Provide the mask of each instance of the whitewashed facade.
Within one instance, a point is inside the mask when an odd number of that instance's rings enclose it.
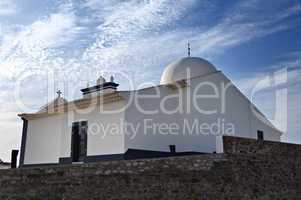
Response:
[[[109,82],[100,79],[97,85],[83,90],[83,99],[71,102],[67,102],[59,97],[56,102],[36,113],[20,115],[24,122],[22,141],[20,165],[51,164],[79,162],[91,162],[101,160],[152,157],[185,153],[205,153],[222,152],[222,134],[230,134],[238,137],[255,138],[262,137],[266,140],[279,141],[282,133],[273,126],[231,82],[222,72],[217,70],[214,66],[204,59],[187,57],[173,63],[166,68],[162,76],[160,85],[135,91],[116,91],[118,84],[113,83],[113,79]],[[84,136],[77,136],[85,132]]]

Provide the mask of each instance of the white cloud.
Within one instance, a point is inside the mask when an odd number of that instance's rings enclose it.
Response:
[[[181,17],[196,2],[195,0],[177,1],[162,0],[142,1],[130,0],[132,1],[116,1],[110,2],[106,1],[99,3],[102,5],[104,4],[108,6],[95,13],[97,16],[99,12],[101,16],[98,28],[99,32],[97,41],[93,44],[89,50],[96,48],[103,48],[107,46],[115,45],[119,42],[132,41],[149,34],[156,36],[163,29],[175,21]],[[100,8],[104,8],[101,5]]]
[[[55,12],[41,19],[35,21],[31,24],[26,26],[11,26],[3,28],[2,31],[3,36],[0,40],[0,74],[4,74],[7,76],[17,75],[26,70],[30,70],[30,68],[38,68],[46,70],[53,61],[58,59],[55,55],[60,52],[56,48],[65,47],[76,39],[84,30],[82,27],[78,26],[76,16],[73,11],[71,5],[67,3],[60,6],[57,12]]]
[[[105,69],[112,67],[117,68],[122,68],[120,64],[128,64],[133,68],[141,75],[140,70],[161,65],[163,60],[174,59],[186,55],[186,45],[188,41],[192,43],[193,55],[201,55],[207,57],[211,57],[223,52],[228,49],[246,42],[295,27],[292,24],[282,23],[284,19],[297,13],[300,10],[295,8],[284,9],[272,17],[260,13],[260,17],[255,17],[259,2],[255,1],[240,3],[215,25],[208,27],[199,26],[187,28],[165,28],[172,27],[174,22],[191,11],[190,8],[200,3],[196,1],[180,1],[174,6],[169,5],[170,1],[162,1],[159,3],[152,1],[148,4],[135,1],[123,1],[118,3],[112,4],[108,1],[101,1],[91,0],[87,2],[93,9],[97,9],[100,4],[110,5],[107,12],[101,12],[102,16],[98,28],[100,32],[97,39],[87,50],[84,55],[85,59],[96,65],[100,66]],[[154,50],[160,53],[154,54]]]
[[[65,45],[69,42],[73,41],[78,33],[81,29],[80,27],[76,27],[74,15],[70,14],[58,13],[54,13],[56,14],[52,14],[45,20],[38,21],[32,24],[30,28],[21,33],[22,41],[22,46],[29,46],[29,48],[34,46],[38,46],[42,48],[46,48],[59,47]]]
[[[0,116],[0,124],[2,129],[0,133],[0,152],[4,154],[5,159],[9,158],[9,151],[19,145],[21,129],[20,120],[17,116],[17,113],[24,112],[24,110],[20,110],[16,104],[14,93],[14,88],[17,78],[33,70],[37,72],[46,72],[48,68],[63,67],[61,58],[54,56],[60,53],[60,48],[64,47],[74,41],[83,30],[77,23],[76,15],[74,14],[71,2],[60,5],[56,11],[28,25],[1,25],[0,48],[0,100],[1,104],[0,109],[2,113]],[[36,87],[44,84],[43,80],[37,79],[27,81],[28,85],[24,86],[22,92],[27,91],[25,99],[31,98],[29,105],[42,103],[45,98],[37,99],[37,92]],[[36,88],[30,90],[27,88]]]
[[[186,42],[191,41],[193,48],[193,54],[197,55],[201,54],[209,57],[232,47],[259,37],[263,37],[270,34],[289,28],[289,25],[281,26],[273,26],[285,17],[280,17],[277,19],[264,18],[257,21],[252,20],[248,17],[241,15],[239,11],[244,5],[239,5],[232,11],[232,15],[228,15],[222,20],[215,25],[206,28],[202,27],[180,29],[178,28],[170,28],[183,16],[187,15],[199,2],[194,0],[184,1],[138,1],[134,0],[126,1],[111,1],[87,0],[85,5],[93,10],[92,14],[97,16],[101,15],[97,24],[94,26],[98,28],[96,40],[87,48],[82,58],[80,56],[74,57],[72,62],[81,67],[89,65],[92,66],[101,66],[101,69],[117,68],[125,72],[134,71],[139,75],[144,74],[139,72],[153,66],[158,66],[162,64],[162,60],[167,60],[186,55]],[[53,65],[70,63],[66,58],[58,59],[57,51],[52,50],[57,47],[65,47],[76,39],[79,33],[83,32],[83,28],[77,25],[77,21],[80,21],[73,11],[73,4],[69,2],[61,7],[59,12],[50,15],[44,19],[37,21],[6,38],[0,48],[1,49],[0,58],[5,61],[1,65],[9,69],[14,72],[27,67],[40,66],[48,66]],[[159,52],[156,56],[153,52],[155,48]],[[131,69],[123,67],[126,65],[131,66]],[[85,34],[80,37],[90,37]],[[146,78],[144,75],[138,79]],[[207,1],[201,2],[206,5]],[[253,4],[258,3],[255,0]],[[140,51],[141,47],[146,47],[144,48]],[[291,15],[295,13],[290,12]]]
[[[11,55],[11,53],[19,53],[23,52],[25,55],[48,48],[59,47],[64,45],[74,39],[80,28],[76,27],[75,21],[75,17],[71,14],[55,13],[44,19],[36,21],[29,26],[25,26],[20,31],[16,32],[11,35],[6,37],[1,46],[1,57],[4,58]]]

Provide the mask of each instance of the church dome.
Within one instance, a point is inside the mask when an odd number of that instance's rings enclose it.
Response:
[[[192,79],[190,78],[201,76],[212,73],[217,71],[216,69],[211,63],[204,59],[195,57],[186,57],[172,63],[167,66],[162,74],[160,84],[168,84],[177,81],[185,79]]]

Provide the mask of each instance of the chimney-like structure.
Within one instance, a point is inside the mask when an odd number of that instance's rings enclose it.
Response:
[[[119,84],[115,83],[114,80],[113,76],[110,77],[110,81],[108,82],[106,81],[104,77],[100,76],[97,80],[96,84],[95,86],[89,87],[82,89],[81,90],[82,93],[84,98],[87,98],[95,96],[105,94],[103,93],[108,93],[116,91]]]

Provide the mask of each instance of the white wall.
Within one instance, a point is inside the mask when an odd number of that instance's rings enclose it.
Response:
[[[62,115],[57,115],[55,116],[47,117],[28,121],[28,125],[25,154],[24,164],[58,163],[58,159],[60,155],[59,148],[60,150],[60,140],[62,120]]]
[[[222,137],[213,135],[201,135],[195,132],[191,135],[184,134],[186,129],[183,121],[186,120],[189,124],[193,124],[195,120],[200,121],[200,124],[206,124],[210,125],[217,124],[218,119],[226,124],[234,124],[234,136],[250,138],[257,138],[257,130],[264,130],[265,138],[271,140],[280,141],[279,134],[276,134],[274,129],[268,126],[254,117],[251,111],[250,103],[246,97],[233,85],[226,90],[225,95],[225,113],[222,109],[222,83],[226,86],[229,81],[221,72],[218,72],[207,76],[191,79],[187,87],[180,89],[181,95],[185,97],[190,95],[192,97],[187,102],[187,98],[183,98],[181,105],[184,111],[171,114],[167,114],[159,110],[159,113],[146,115],[140,112],[134,101],[126,111],[125,118],[127,122],[136,126],[138,131],[135,137],[126,136],[126,148],[153,150],[156,151],[169,151],[169,145],[176,145],[177,152],[183,151],[214,152],[212,151],[222,152]],[[168,95],[179,94],[179,91],[168,87],[157,87],[162,98],[144,98],[137,101],[140,106],[147,110],[154,110],[159,107],[162,100]],[[180,126],[176,134],[158,134],[157,130],[154,134],[152,129],[146,128],[145,119],[149,119],[148,125],[164,123],[170,124],[175,123]],[[196,94],[215,94],[211,86],[204,85],[197,89],[198,84],[207,82],[212,83],[218,87],[219,98],[193,99],[192,95],[196,89]],[[155,87],[134,92],[139,95],[157,95]],[[176,97],[168,100],[169,110],[176,107],[180,104]],[[216,113],[210,114],[202,114],[193,106],[194,100],[201,109],[208,111],[216,110]],[[190,104],[191,111],[187,112],[187,108]],[[221,130],[219,134],[224,134]]]
[[[88,144],[87,155],[91,156],[95,155],[118,154],[126,152],[129,148],[169,152],[169,145],[176,145],[177,152],[184,152],[191,151],[212,153],[213,151],[222,152],[222,141],[221,136],[212,135],[212,131],[204,131],[210,135],[203,134],[196,129],[195,124],[199,128],[205,124],[212,125],[222,120],[225,125],[230,124],[234,124],[234,136],[250,138],[257,138],[257,130],[264,130],[264,135],[266,140],[280,141],[280,133],[263,122],[257,119],[251,110],[250,103],[246,97],[234,86],[227,89],[226,94],[225,113],[222,112],[222,83],[225,85],[230,81],[220,72],[206,76],[192,79],[188,82],[188,86],[178,90],[165,86],[155,87],[132,92],[121,92],[126,101],[121,101],[105,104],[102,107],[98,106],[90,110],[82,110],[34,120],[29,120],[25,156],[25,164],[50,163],[57,163],[60,157],[71,157],[71,131],[73,122],[82,121],[88,121]],[[212,83],[218,86],[218,98],[198,99],[194,98],[183,98],[188,96],[191,97],[197,89],[198,84],[206,82]],[[135,101],[130,101],[129,94],[156,95],[156,89],[159,89],[160,98],[153,98],[146,96]],[[202,85],[196,93],[199,94],[214,94],[212,87]],[[159,107],[163,100],[166,102],[166,109],[170,111],[180,107],[182,111],[178,111],[174,113],[167,114]],[[210,114],[201,114],[194,106],[194,101],[203,110],[216,110],[216,113]],[[139,111],[139,104],[143,110],[152,111],[157,109],[159,113],[151,114],[146,114]],[[180,127],[177,130],[166,132],[167,129],[176,124]],[[162,124],[166,124],[168,127],[160,133],[158,126],[162,128]],[[127,107],[125,112],[121,109],[129,103],[129,107]],[[174,95],[174,98],[163,99],[169,95]],[[182,98],[180,103],[179,103],[179,93]],[[189,133],[189,128],[194,130]]]
[[[120,101],[103,105],[103,110],[100,110],[100,105],[91,110],[82,110],[74,112],[70,112],[65,114],[65,121],[62,133],[61,140],[60,152],[61,157],[70,157],[71,151],[71,139],[72,123],[79,121],[88,121],[88,127],[87,156],[96,155],[115,154],[124,153],[124,141],[123,128],[120,124],[120,120],[123,119],[124,111],[122,110],[118,111],[123,107],[123,101]],[[112,112],[116,112],[107,114],[103,112]],[[114,128],[119,126],[119,128]]]
[[[188,100],[184,97],[182,103],[179,103],[178,98],[175,97],[170,99],[166,100],[168,106],[165,108],[170,111],[178,106],[183,107],[183,112],[178,112],[171,114],[167,114],[160,109],[157,114],[144,115],[137,107],[134,102],[131,105],[126,111],[125,118],[128,123],[135,124],[138,129],[136,137],[131,138],[126,136],[127,148],[152,150],[157,151],[169,151],[169,145],[176,145],[176,150],[180,152],[190,151],[205,152],[211,153],[216,151],[216,145],[215,136],[209,135],[203,135],[196,131],[189,132],[188,126],[192,129],[196,119],[201,125],[203,122],[214,123],[216,119],[215,115],[208,116],[202,115],[192,107],[193,99]],[[178,95],[178,90],[163,86],[159,87],[161,98],[145,98],[138,101],[138,103],[143,108],[149,110],[154,110],[160,107],[160,102],[168,95]],[[144,119],[153,120],[148,123],[148,125],[165,123],[171,125],[175,123],[178,124],[179,128],[175,133],[161,134],[156,130],[146,128]],[[189,95],[189,90],[194,88],[194,86],[198,80],[194,79],[189,85],[188,87],[180,89],[183,96]],[[152,88],[138,91],[138,95],[155,95],[156,92],[155,88]],[[215,106],[219,107],[218,101],[210,101],[206,103],[206,109],[212,108]],[[187,106],[191,105],[191,112],[187,112]]]
[[[79,121],[88,121],[88,125],[87,156],[96,155],[115,154],[124,153],[124,144],[123,127],[119,125],[120,129],[114,129],[113,134],[109,134],[115,126],[112,126],[113,124],[118,125],[123,117],[124,113],[123,111],[111,114],[105,114],[104,111],[100,111],[100,105],[90,110],[83,110],[47,117],[31,120],[28,121],[28,126],[27,135],[24,164],[58,163],[61,157],[71,157],[71,139],[72,123]],[[103,109],[107,112],[122,108],[123,102],[119,100],[119,102],[110,103],[103,105]],[[92,126],[96,127],[96,132],[91,131]]]
[[[254,111],[255,112],[251,112],[252,128],[252,130],[254,138],[257,138],[257,131],[259,130],[263,131],[264,135],[264,140],[275,141],[280,141],[281,139],[281,132],[272,128],[271,127],[270,122],[263,118],[262,118],[261,114]]]
[[[264,139],[274,141],[280,141],[281,132],[275,128],[267,118],[261,113],[257,109],[239,90],[238,88],[233,85],[233,87],[231,87],[227,90],[227,94],[226,98],[227,104],[226,117],[234,122],[236,126],[236,132],[235,136],[242,137],[257,139],[257,131],[260,130],[264,132]],[[224,80],[228,79],[222,74]]]

